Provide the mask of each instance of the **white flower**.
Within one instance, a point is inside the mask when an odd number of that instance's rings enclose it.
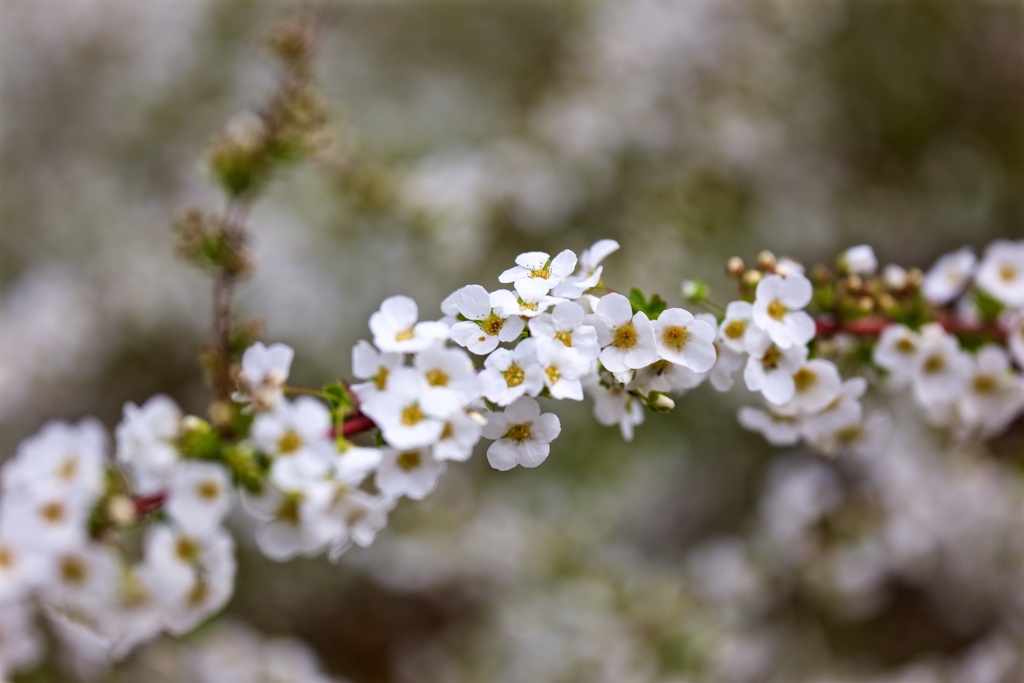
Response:
[[[256,532],[255,538],[260,549],[268,558],[277,561],[285,561],[299,555],[314,556],[345,533],[344,522],[330,511],[336,494],[336,485],[327,481],[307,482],[301,489],[281,491],[269,486],[258,498],[243,497],[249,512],[265,522]]]
[[[447,338],[449,333],[449,327],[441,322],[418,322],[418,309],[415,301],[407,296],[398,295],[387,298],[383,301],[379,310],[370,316],[369,325],[374,337],[374,343],[381,351],[404,353],[417,352]]]
[[[698,373],[708,372],[714,364],[717,357],[714,342],[716,335],[716,329],[704,321],[696,320],[690,312],[680,308],[673,308],[663,311],[653,325],[658,353],[662,358],[683,366]]]
[[[116,459],[129,467],[136,492],[142,494],[155,493],[163,487],[179,457],[178,451],[173,442],[181,433],[182,412],[170,398],[156,394],[140,407],[128,402],[124,407],[124,418],[115,431],[117,446]]]
[[[330,468],[334,450],[333,444],[329,438],[331,424],[330,413],[324,405],[312,397],[303,396],[292,402],[282,402],[274,411],[258,415],[252,426],[251,435],[259,447],[273,457],[270,474],[271,479],[280,485],[290,487],[300,481],[321,476]]]
[[[121,562],[110,547],[90,542],[75,548],[67,549],[50,557],[50,568],[45,582],[41,584],[40,592],[46,602],[63,609],[76,609],[88,612],[104,609],[112,600],[116,592],[121,570]]]
[[[989,245],[975,277],[975,282],[978,287],[1002,303],[1010,307],[1024,306],[1024,241],[997,240]]]
[[[865,244],[849,248],[839,257],[839,262],[842,269],[849,274],[865,276],[871,275],[875,273],[878,267],[878,261],[873,250],[870,246]]]
[[[925,277],[922,287],[922,293],[925,299],[934,305],[943,305],[948,303],[960,294],[973,275],[977,258],[970,249],[965,247],[957,251],[946,254],[936,261]]]
[[[484,355],[491,353],[500,342],[509,342],[517,339],[525,327],[525,321],[518,315],[502,316],[495,312],[500,302],[494,298],[496,294],[490,294],[481,285],[467,285],[452,295],[459,314],[468,319],[452,325],[450,332],[451,339],[475,354]]]
[[[430,396],[441,395],[440,400],[465,405],[478,398],[481,392],[480,385],[472,360],[463,350],[438,345],[427,349],[415,356],[414,366],[423,376],[430,388],[428,392]]]
[[[776,346],[783,349],[805,345],[815,336],[815,325],[813,320],[803,309],[810,301],[813,293],[810,281],[802,275],[793,274],[786,278],[768,274],[758,285],[752,311],[752,318],[756,324],[766,332]]]
[[[386,390],[389,376],[392,371],[402,366],[403,359],[402,354],[398,353],[379,352],[372,344],[362,339],[352,349],[352,360],[353,376],[367,381],[351,386],[352,391],[362,400],[366,400],[371,394]]]
[[[328,551],[328,558],[335,562],[353,543],[361,547],[367,547],[372,544],[376,536],[387,524],[389,512],[393,509],[396,499],[385,495],[374,496],[360,490],[348,492],[334,503],[332,513],[341,517],[346,525],[346,533],[333,541]]]
[[[528,322],[531,335],[539,340],[557,341],[579,353],[583,358],[592,361],[597,359],[600,353],[600,347],[597,340],[597,332],[592,326],[583,324],[584,310],[578,303],[566,301],[555,305],[551,312],[539,315]]]
[[[920,350],[915,360],[911,380],[916,398],[922,405],[935,407],[952,404],[966,386],[971,367],[970,360],[960,348],[956,338],[946,333],[940,325],[933,323],[922,328]]]
[[[545,252],[529,252],[521,254],[516,258],[516,266],[505,271],[499,276],[499,283],[513,283],[526,278],[539,280],[548,291],[563,281],[576,269],[577,256],[570,250],[564,250],[553,259]]]
[[[837,432],[852,424],[860,424],[863,416],[863,407],[859,400],[865,392],[867,387],[867,381],[862,377],[853,377],[843,382],[838,397],[822,410],[805,417],[803,421],[803,431],[806,438],[813,443],[822,442],[830,438]]]
[[[544,386],[543,370],[537,362],[536,351],[536,339],[526,339],[519,343],[514,350],[498,349],[487,358],[484,369],[479,374],[484,396],[498,405],[506,406],[525,394],[536,396]]]
[[[738,410],[738,422],[746,429],[760,433],[771,444],[775,446],[791,446],[797,444],[801,438],[801,420],[795,417],[745,406]]]
[[[812,414],[823,410],[840,396],[842,381],[837,367],[832,362],[822,359],[815,359],[807,362],[793,373],[794,395],[787,404],[788,408],[794,409],[806,414]]]
[[[894,324],[886,327],[881,334],[873,352],[873,359],[875,364],[887,371],[888,375],[887,382],[892,389],[899,389],[908,384],[912,376],[921,347],[921,336],[903,325]]]
[[[600,264],[607,256],[619,249],[619,243],[611,239],[598,240],[590,249],[584,251],[579,258],[578,272],[569,277],[554,289],[553,295],[569,299],[577,299],[587,291],[597,286],[600,282],[603,268]]]
[[[345,450],[335,456],[333,471],[335,480],[342,485],[351,488],[359,486],[366,477],[379,466],[382,460],[382,450],[378,448],[373,448],[354,446],[350,446]]]
[[[233,592],[236,569],[233,538],[221,528],[216,528],[200,539],[179,534],[176,539],[174,554],[180,562],[187,563],[190,557],[195,570],[195,578],[184,598],[168,604],[161,612],[161,618],[168,632],[176,636],[184,635],[212,614],[223,608]]]
[[[761,392],[768,401],[778,406],[786,403],[793,398],[796,388],[793,376],[803,364],[807,356],[807,347],[802,345],[783,348],[770,340],[767,335],[762,333],[751,337],[750,354],[744,369],[744,379],[747,386],[751,391]]]
[[[906,269],[896,264],[889,264],[882,270],[882,280],[886,287],[892,290],[900,291],[906,289],[909,283],[909,277]]]
[[[618,425],[625,441],[632,441],[635,426],[641,424],[644,419],[644,409],[641,403],[622,386],[617,384],[607,387],[601,384],[596,375],[588,375],[588,380],[585,387],[595,400],[594,411],[595,419],[601,424],[607,426]]]
[[[197,536],[201,536],[221,523],[230,506],[231,482],[226,469],[217,463],[209,462],[188,461],[179,463],[170,479],[165,512],[184,532]]]
[[[446,469],[445,463],[436,460],[427,448],[408,448],[403,450],[393,449],[385,449],[382,453],[382,461],[376,472],[376,485],[383,494],[394,497],[406,496],[415,500],[421,500],[434,490],[440,476]]]
[[[434,445],[432,453],[436,460],[451,460],[466,461],[471,455],[474,447],[480,438],[483,419],[476,412],[472,415],[462,412],[457,412],[446,418],[443,430],[438,440]]]
[[[444,420],[461,407],[458,399],[451,393],[431,393],[431,388],[424,376],[412,368],[400,368],[392,373],[387,390],[370,396],[362,405],[362,411],[371,418],[382,431],[385,440],[394,448],[416,448],[431,445],[439,439],[444,427]]]
[[[597,329],[598,341],[603,348],[599,358],[604,367],[613,373],[645,367],[659,359],[657,345],[653,326],[645,313],[641,311],[633,315],[631,306],[627,298],[621,294],[613,293],[601,298],[597,304],[595,312],[586,320]]]
[[[543,382],[548,389],[552,398],[559,399],[583,400],[583,392],[581,379],[590,369],[591,363],[573,350],[556,341],[538,341],[536,347],[536,359],[543,372]]]
[[[13,459],[4,465],[3,488],[7,494],[30,495],[36,491],[71,499],[83,499],[91,503],[103,492],[107,441],[107,435],[101,424],[94,420],[84,420],[76,426],[61,422],[49,422],[36,434],[20,443]]]
[[[639,390],[644,393],[655,392],[677,392],[694,388],[700,385],[706,375],[664,359],[659,360],[644,368],[636,370],[632,378],[627,384],[627,390]]]
[[[281,343],[275,343],[268,347],[259,341],[245,350],[242,357],[242,366],[238,380],[242,391],[234,396],[234,400],[242,402],[250,400],[258,410],[267,410],[273,408],[282,397],[282,389],[289,375],[294,353],[293,348]]]
[[[529,318],[537,316],[564,299],[549,296],[547,286],[544,280],[528,278],[515,281],[516,294],[506,290],[500,290],[492,293],[492,304],[501,316],[505,317],[515,315]]]
[[[551,413],[542,414],[538,402],[530,397],[521,397],[507,407],[503,413],[493,413],[488,416],[488,422],[483,431],[484,437],[497,440],[488,448],[487,454],[488,462],[496,469],[504,471],[519,465],[525,467],[536,467],[548,457],[550,450],[550,443],[559,435],[561,427],[557,416]]]
[[[959,397],[962,416],[983,438],[992,436],[1000,432],[1019,415],[1024,405],[1024,381],[1012,368],[1006,353],[1001,347],[989,345],[979,350],[971,360],[972,369],[966,391]]]
[[[753,320],[752,316],[753,306],[749,302],[741,301],[733,301],[728,304],[724,318],[719,326],[718,342],[736,353],[745,353],[747,349],[747,337],[753,326]]]

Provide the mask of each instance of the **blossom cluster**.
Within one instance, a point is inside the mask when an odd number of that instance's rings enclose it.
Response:
[[[620,246],[603,239],[581,254],[525,252],[497,280],[509,288],[462,287],[443,300],[439,320],[421,320],[416,301],[402,295],[386,299],[368,321],[373,341],[360,341],[352,350],[353,385],[342,382],[317,391],[287,386],[294,352],[284,344],[254,344],[241,356],[229,417],[213,424],[186,414],[166,396],[126,406],[111,451],[105,431],[94,421],[48,424],[3,465],[0,492],[0,664],[14,671],[32,665],[42,646],[30,605],[37,606],[56,633],[73,647],[98,649],[115,658],[160,633],[183,634],[223,606],[232,593],[235,572],[234,543],[223,524],[235,498],[255,523],[255,544],[274,561],[326,553],[334,559],[352,546],[370,546],[402,496],[419,501],[433,492],[449,461],[466,461],[484,438],[488,462],[498,471],[544,463],[562,427],[556,414],[542,411],[540,400],[594,400],[594,418],[630,439],[645,410],[668,411],[678,396],[709,380],[720,392],[732,388],[737,372],[764,406],[740,408],[739,422],[776,445],[808,444],[827,455],[872,447],[881,419],[865,419],[862,401],[868,382],[862,377],[843,378],[836,360],[861,343],[889,388],[909,387],[928,418],[966,438],[987,438],[1001,431],[1024,410],[1024,383],[1016,366],[1024,365],[1024,242],[996,242],[979,262],[966,250],[945,257],[924,277],[891,265],[881,272],[869,246],[851,248],[838,259],[839,281],[786,259],[759,258],[756,272],[729,266],[741,279],[741,296],[716,315],[692,312],[634,290],[627,297],[604,286],[602,262]],[[699,285],[683,286],[688,300],[714,308]],[[876,303],[888,317],[872,314]]]

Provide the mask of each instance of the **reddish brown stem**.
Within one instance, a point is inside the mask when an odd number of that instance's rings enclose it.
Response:
[[[345,420],[341,429],[341,434],[344,438],[348,438],[357,434],[375,429],[376,425],[372,419],[364,415],[356,415]]]
[[[893,322],[885,318],[875,316],[849,321],[839,321],[832,319],[816,319],[816,336],[825,337],[840,333],[844,333],[859,337],[871,338],[879,336]],[[935,322],[939,323],[947,332],[956,335],[976,335],[989,336],[998,341],[1006,341],[1006,330],[998,325],[969,323],[951,315],[938,317]]]
[[[162,507],[166,500],[166,492],[159,492],[146,496],[138,496],[134,498],[135,510],[137,516],[141,517],[157,511]]]

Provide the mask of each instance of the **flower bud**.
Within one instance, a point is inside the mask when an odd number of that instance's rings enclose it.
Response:
[[[748,270],[743,277],[743,284],[752,289],[758,285],[763,278],[763,274],[757,270]]]
[[[742,277],[746,270],[746,266],[743,260],[737,256],[733,256],[726,262],[726,273],[731,277],[737,278]]]
[[[759,269],[770,272],[774,271],[777,261],[776,257],[771,251],[763,250],[757,255],[756,264]]]
[[[122,495],[115,495],[108,500],[106,507],[106,514],[109,520],[115,525],[121,527],[125,527],[131,525],[136,519],[136,508],[134,503],[128,496]]]

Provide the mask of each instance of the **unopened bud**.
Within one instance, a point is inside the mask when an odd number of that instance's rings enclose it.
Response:
[[[672,410],[675,406],[674,400],[669,396],[665,394],[659,393],[654,400],[650,402],[651,407],[660,411],[667,411]]]
[[[106,513],[109,520],[117,526],[123,527],[128,526],[136,520],[136,508],[134,503],[128,496],[122,495],[115,495],[108,500],[106,507]]]
[[[743,277],[743,283],[748,287],[752,289],[758,285],[763,278],[763,274],[757,270],[748,270]]]
[[[851,292],[858,293],[862,291],[864,286],[864,282],[862,278],[856,275],[850,275],[845,280],[846,289]]]
[[[913,268],[907,271],[907,279],[909,287],[918,288],[922,285],[924,278],[924,274],[919,268]]]
[[[742,277],[746,270],[746,266],[743,260],[737,256],[733,256],[726,262],[726,273],[730,276],[736,278]]]
[[[831,281],[832,277],[831,270],[826,266],[822,264],[818,264],[813,267],[811,271],[810,278],[813,283],[818,286],[823,286]]]
[[[689,280],[684,280],[681,286],[682,295],[688,301],[692,303],[700,303],[708,298],[709,292],[709,286],[705,283],[701,281]]]
[[[758,268],[765,271],[773,272],[778,261],[772,251],[764,250],[757,255],[756,262]]]
[[[894,297],[886,293],[881,295],[877,299],[877,307],[885,313],[892,313],[897,307],[897,303]]]
[[[231,421],[233,414],[232,408],[229,402],[225,401],[216,401],[209,407],[209,413],[212,423],[216,425],[226,425]]]
[[[487,422],[486,416],[485,418],[480,412],[474,410],[468,411],[467,415],[481,426],[481,427],[486,426]]]
[[[884,268],[882,276],[883,281],[886,287],[894,291],[902,291],[908,286],[908,272],[900,266],[891,263]]]
[[[869,313],[874,310],[875,304],[875,300],[868,296],[863,296],[858,299],[856,303],[857,310],[862,313]]]

